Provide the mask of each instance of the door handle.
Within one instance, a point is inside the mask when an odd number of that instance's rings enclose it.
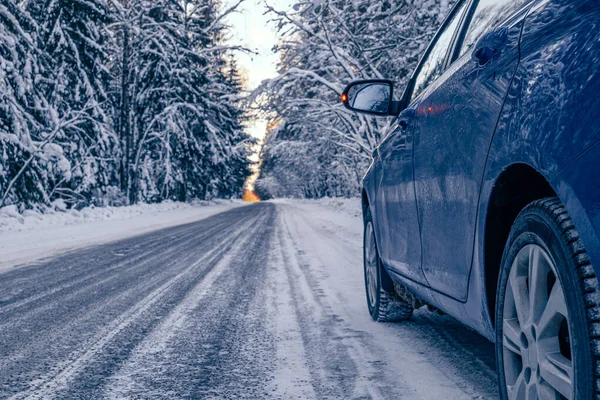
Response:
[[[416,118],[417,114],[416,109],[411,108],[407,108],[399,115],[398,120],[399,125],[402,130],[406,130],[409,126],[411,122],[412,121]]]
[[[485,66],[495,57],[501,53],[502,48],[506,43],[508,39],[508,27],[502,27],[486,34],[478,41],[472,54],[473,61],[477,62],[479,66]]]

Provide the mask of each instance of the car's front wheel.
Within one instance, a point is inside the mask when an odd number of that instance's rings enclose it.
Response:
[[[597,345],[600,334],[600,308],[598,302],[600,294],[596,277],[579,236],[565,208],[557,198],[549,198],[533,202],[521,212],[511,230],[503,256],[498,287],[496,307],[496,349],[501,395],[502,399],[595,399],[600,380],[595,374],[596,366],[600,366],[600,350]]]
[[[386,274],[382,267],[377,248],[373,223],[370,211],[368,211],[365,219],[363,252],[364,260],[364,271],[366,295],[369,312],[373,320],[381,322],[394,322],[409,319],[412,315],[413,307],[402,299],[394,292],[391,281],[384,284],[386,279],[390,279]]]

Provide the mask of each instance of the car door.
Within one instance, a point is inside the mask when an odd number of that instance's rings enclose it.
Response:
[[[409,130],[403,130],[397,120],[391,128],[391,132],[379,147],[378,152],[381,164],[380,185],[379,183],[381,201],[378,227],[382,262],[390,270],[421,283],[426,283],[420,267],[421,261],[421,251],[416,202],[413,180],[412,155],[412,140],[413,132]]]
[[[460,300],[466,300],[469,275],[473,257],[476,221],[482,177],[489,147],[508,89],[518,65],[521,29],[527,9],[522,0],[474,0],[471,5],[453,52],[456,60],[441,77],[426,90],[419,101],[414,151],[415,185],[421,230],[424,275],[432,288]]]
[[[392,127],[391,132],[380,145],[377,152],[381,162],[380,189],[379,221],[378,222],[381,259],[387,268],[401,275],[423,284],[428,284],[421,268],[421,242],[414,182],[413,155],[413,141],[419,127],[405,124],[406,120],[412,117],[413,109],[407,108]],[[447,19],[429,48],[420,64],[417,73],[430,79],[440,75],[446,62],[449,48],[465,11],[467,2],[462,2]]]

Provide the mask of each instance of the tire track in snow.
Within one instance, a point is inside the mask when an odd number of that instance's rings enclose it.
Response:
[[[171,278],[174,268],[193,262],[194,255],[183,251],[189,244],[189,239],[205,240],[214,235],[214,229],[221,231],[223,227],[218,223],[213,229],[188,236],[188,241],[177,247],[170,248],[171,241],[163,239],[165,245],[154,249],[148,249],[152,263],[140,263],[129,268],[116,271],[106,279],[91,284],[86,287],[74,289],[43,303],[39,307],[27,312],[13,313],[7,318],[4,329],[0,329],[0,349],[5,356],[0,361],[0,368],[6,372],[13,360],[19,360],[36,353],[46,354],[46,358],[57,358],[61,348],[56,345],[46,347],[47,338],[56,338],[59,344],[62,338],[77,332],[83,340],[90,332],[81,332],[80,326],[96,326],[104,319],[107,324],[119,315],[119,308],[124,312],[129,307],[134,306],[140,296],[153,290]],[[161,259],[165,261],[161,271],[155,272],[155,266]],[[106,312],[108,302],[117,305]],[[85,297],[93,295],[93,303]],[[135,281],[135,285],[128,284],[128,280]],[[178,253],[179,257],[172,257]],[[79,303],[85,303],[84,307]]]
[[[188,293],[186,297],[134,351],[125,364],[107,383],[102,397],[114,399],[131,398],[164,398],[166,393],[173,398],[213,398],[217,399],[264,398],[269,395],[264,386],[271,377],[272,343],[265,331],[265,276],[271,239],[273,232],[274,207],[265,204],[261,218],[245,234],[244,240],[227,254],[203,281]]]
[[[105,347],[123,331],[142,316],[148,316],[149,311],[171,291],[177,285],[190,278],[190,273],[197,272],[199,266],[208,266],[194,280],[203,280],[210,271],[216,266],[218,261],[230,250],[231,246],[213,248],[204,256],[155,290],[120,317],[110,326],[94,338],[90,343],[86,343],[80,351],[71,354],[70,359],[66,364],[57,368],[59,372],[49,378],[45,378],[32,382],[32,386],[41,388],[24,395],[25,398],[54,398],[56,393],[67,388],[69,383],[89,364],[100,356]],[[237,240],[243,232],[239,232],[231,239]],[[88,391],[90,382],[85,381],[84,389]],[[59,396],[66,399],[71,396]],[[22,398],[18,396],[14,398]]]
[[[10,286],[0,284],[0,291],[3,297],[0,302],[0,327],[6,323],[6,315],[20,308],[29,307],[33,303],[43,303],[43,300],[60,292],[68,292],[71,288],[80,287],[88,283],[98,283],[98,278],[111,273],[113,277],[129,267],[138,267],[143,263],[150,262],[158,252],[155,246],[165,242],[165,236],[164,232],[147,242],[129,247],[126,241],[117,243],[110,252],[115,262],[111,267],[91,270],[79,268],[75,270],[71,269],[67,271],[61,270],[59,275],[53,268],[52,262],[47,263],[39,262],[35,265],[43,264],[44,268],[28,267],[23,267],[12,272],[4,273],[5,282],[11,282],[14,278],[10,275],[20,275],[18,279],[28,279],[32,274],[36,274],[36,279],[44,283],[45,288],[41,290],[37,287],[32,286],[27,293],[12,293]],[[179,244],[186,244],[190,237],[197,234],[197,227],[193,226],[179,233],[170,244],[170,252],[175,253],[181,249]],[[68,265],[72,263],[64,257],[73,257],[91,265],[97,260],[93,257],[88,257],[80,251],[70,252],[58,258]],[[127,252],[136,253],[124,260],[123,256],[128,256]],[[87,251],[93,255],[95,250]]]
[[[350,332],[332,304],[328,304],[326,290],[318,282],[319,278],[309,271],[307,262],[303,259],[304,251],[297,243],[290,226],[297,226],[300,221],[289,222],[289,210],[284,210],[280,221],[283,255],[298,321],[299,320],[304,349],[306,350],[312,383],[317,398],[339,398],[358,399],[362,398],[381,399],[389,398],[386,388],[380,388],[378,384],[374,384],[381,375],[376,364],[371,364],[365,359],[357,357],[361,346],[355,339],[360,336],[360,332]]]
[[[278,219],[275,234],[274,245],[271,251],[267,284],[267,317],[269,321],[269,329],[272,333],[275,345],[274,366],[274,376],[271,385],[272,398],[281,399],[312,399],[317,398],[313,385],[309,364],[307,350],[305,346],[299,319],[299,311],[292,292],[292,285],[288,271],[285,265],[286,260],[282,238],[284,233],[281,226],[280,219]]]
[[[362,340],[365,349],[369,348],[379,354],[385,354],[388,344],[391,350],[404,349],[398,353],[400,357],[409,356],[404,364],[416,365],[421,364],[425,370],[423,376],[431,375],[430,381],[436,381],[446,388],[442,391],[425,391],[421,398],[425,399],[442,398],[460,398],[497,399],[497,391],[493,344],[449,316],[440,316],[424,310],[417,312],[410,321],[393,324],[368,323],[373,325],[374,330],[364,331],[367,335]],[[330,229],[325,222],[316,223],[314,219],[309,218],[302,208],[291,205],[285,205],[291,222],[287,225],[294,228],[291,237],[300,242],[311,245],[300,257],[313,258],[304,263],[314,276],[315,284],[323,286],[329,297],[340,302],[335,307],[347,316],[356,314],[356,306],[348,307],[348,293],[339,293],[340,285],[331,285],[332,281],[340,281],[346,274],[348,281],[356,281],[360,285],[348,285],[355,291],[361,291],[358,307],[361,314],[367,316],[362,278],[362,258],[361,247],[339,237],[340,229]],[[388,360],[387,364],[382,361],[387,358],[380,355],[379,360],[386,373],[393,369],[393,376],[387,379],[397,383],[404,380],[407,387],[413,387],[414,391],[410,398],[420,398],[417,393],[428,387],[422,376],[415,376],[415,371],[392,360]],[[360,359],[366,360],[373,359],[373,355],[363,354]],[[342,263],[346,268],[331,268]],[[376,333],[387,328],[383,335]],[[309,236],[321,238],[315,240]],[[350,279],[350,275],[354,275],[354,279]],[[338,260],[331,261],[337,256]]]
[[[9,357],[0,359],[0,398],[101,398],[306,399],[444,399],[495,398],[487,387],[492,375],[484,344],[473,340],[478,336],[451,319],[419,310],[411,322],[396,324],[378,324],[371,321],[365,308],[361,245],[356,231],[347,234],[344,220],[330,223],[335,215],[319,220],[302,206],[261,204],[220,214],[202,221],[68,254],[40,265],[22,268],[3,275],[0,290],[12,290],[8,296],[0,294],[0,317],[11,321],[0,321],[0,350],[6,349]]]
[[[35,372],[33,376],[38,375],[39,379],[33,379],[29,392],[21,393],[14,398],[44,398],[51,397],[52,393],[69,383],[105,349],[114,350],[120,346],[114,342],[121,338],[130,346],[143,338],[149,326],[156,324],[157,320],[151,312],[159,308],[159,314],[164,313],[160,308],[173,307],[185,293],[186,288],[202,278],[207,271],[205,267],[226,253],[238,237],[242,235],[245,228],[252,225],[256,217],[249,213],[233,211],[225,214],[220,224],[213,228],[203,229],[207,231],[206,240],[190,253],[196,263],[191,266],[181,265],[189,261],[190,255],[185,253],[177,257],[168,253],[171,262],[163,264],[167,269],[157,271],[161,279],[150,279],[150,284],[144,281],[144,276],[140,276],[138,281],[125,282],[125,290],[128,286],[139,289],[144,297],[142,302],[132,293],[132,299],[136,305],[130,309],[116,315],[111,311],[112,306],[121,307],[122,296],[96,302],[94,297],[80,299],[88,303],[93,309],[89,316],[89,321],[93,321],[100,316],[110,324],[104,328],[99,335],[96,331],[87,341],[77,341],[72,332],[66,332],[64,337],[53,337],[62,345],[77,349],[71,352],[66,361],[41,359],[51,372],[43,374]],[[20,386],[9,383],[16,377],[7,376],[6,370],[0,368],[0,393],[17,389]],[[82,323],[80,315],[74,315],[72,325],[76,333],[78,326],[88,326]],[[92,376],[98,377],[107,372],[107,364],[100,368],[101,373],[92,372]],[[51,348],[57,345],[40,340],[39,345],[49,344]],[[195,241],[191,239],[187,242],[189,248],[193,248]],[[82,384],[86,386],[90,380],[88,375]],[[62,305],[54,303],[55,309],[61,309]],[[126,344],[124,348],[125,353],[131,350]],[[206,253],[199,258],[193,254]],[[164,258],[156,259],[158,266]],[[123,338],[124,331],[129,334],[128,338]],[[124,274],[121,278],[128,279],[130,275]],[[200,225],[206,227],[206,219]],[[0,331],[0,338],[4,337],[4,332]],[[147,288],[151,288],[150,293],[144,292]],[[173,289],[182,289],[182,294]],[[19,373],[18,369],[12,373]]]

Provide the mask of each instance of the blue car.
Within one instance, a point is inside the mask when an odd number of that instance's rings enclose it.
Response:
[[[459,0],[422,57],[402,96],[395,97],[391,80],[353,81],[342,94],[342,103],[351,110],[372,115],[397,117],[373,154],[373,162],[363,181],[364,267],[367,306],[375,321],[399,321],[410,317],[414,308],[427,304],[451,315],[495,342],[501,399],[600,399],[600,249],[600,2],[596,0]]]

